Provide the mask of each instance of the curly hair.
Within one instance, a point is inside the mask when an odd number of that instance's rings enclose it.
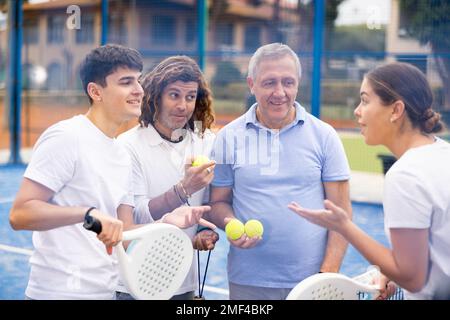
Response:
[[[194,121],[202,121],[201,133],[210,128],[214,120],[214,115],[212,105],[212,94],[197,63],[192,59],[186,56],[173,56],[163,60],[150,72],[144,77],[141,83],[144,90],[144,97],[141,109],[142,111],[139,122],[142,127],[146,127],[150,124],[154,125],[161,108],[161,96],[166,86],[176,81],[191,82],[198,82],[198,89],[194,112],[188,123],[189,129],[194,130]]]

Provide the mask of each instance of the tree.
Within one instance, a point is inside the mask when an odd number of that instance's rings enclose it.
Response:
[[[311,1],[299,0],[297,6],[299,14],[301,29],[300,29],[302,40],[301,44],[302,48],[298,48],[305,52],[304,46],[312,47],[313,35],[314,15],[314,11],[315,1]],[[325,48],[328,48],[330,39],[331,39],[330,32],[332,33],[334,29],[334,22],[338,15],[338,7],[344,0],[326,0],[325,3],[325,13],[326,31]]]
[[[350,50],[360,52],[381,52],[385,50],[385,35],[386,31],[384,26],[379,29],[368,29],[366,25],[362,24],[363,25],[349,25],[337,26],[334,31],[333,40],[327,42],[328,47],[327,50],[334,51],[346,51]],[[353,56],[349,56],[348,59],[353,59]],[[370,41],[366,40],[370,38]]]
[[[297,0],[297,10],[299,18],[299,32],[298,36],[300,40],[298,48],[292,48],[299,51],[308,52],[312,51],[313,37],[314,11],[315,0]],[[283,42],[282,27],[282,12],[284,0],[274,0],[265,2],[261,0],[248,0],[248,3],[256,7],[266,4],[271,4],[272,8],[272,19],[268,24],[270,28],[270,41],[275,42]],[[332,33],[334,29],[334,22],[338,15],[338,6],[345,0],[325,0],[325,19],[326,23],[325,44],[325,48],[328,49],[330,40],[334,37],[329,33]]]
[[[225,86],[233,82],[242,82],[243,78],[242,74],[232,61],[221,61],[218,62],[215,74],[212,80],[212,84],[219,86]]]
[[[447,0],[401,0],[400,7],[408,22],[405,27],[407,32],[410,36],[419,40],[421,44],[429,44],[435,56],[437,68],[443,84],[444,98],[444,104],[443,109],[450,113],[450,35],[450,2]]]
[[[300,26],[299,33],[299,44],[298,51],[309,52],[313,52],[314,13],[315,0],[298,0],[297,5],[297,9],[299,13],[299,22]],[[325,26],[326,30],[324,33],[324,49],[329,51],[332,42],[334,31],[334,22],[338,15],[338,7],[344,0],[327,0],[325,3]],[[302,66],[304,74],[310,74],[310,65],[306,64]]]

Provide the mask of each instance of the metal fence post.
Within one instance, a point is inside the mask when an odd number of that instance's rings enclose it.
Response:
[[[20,156],[21,142],[21,102],[22,80],[21,58],[22,38],[22,14],[22,0],[9,0],[8,8],[9,8],[8,34],[9,40],[9,53],[8,74],[9,74],[7,87],[9,110],[10,136],[10,157],[8,163],[13,164],[18,164],[23,163]]]
[[[311,113],[318,118],[320,118],[321,84],[321,64],[323,41],[323,34],[325,15],[325,4],[324,0],[315,0],[314,5],[314,14],[313,47],[313,72],[312,76],[311,109]]]
[[[208,17],[207,4],[206,0],[198,0],[197,5],[198,3],[198,64],[202,71],[206,70],[205,69],[205,55],[207,43],[207,29]]]
[[[101,5],[101,45],[105,45],[107,43],[108,35],[108,1],[110,0],[102,0]]]

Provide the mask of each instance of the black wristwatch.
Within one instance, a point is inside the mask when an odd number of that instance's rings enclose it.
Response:
[[[87,211],[85,215],[83,227],[88,230],[95,232],[98,234],[100,234],[102,230],[101,222],[97,219],[94,217],[90,215],[90,212],[95,209],[97,209],[94,207],[90,207]]]

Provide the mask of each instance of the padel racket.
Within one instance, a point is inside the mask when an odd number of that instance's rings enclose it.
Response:
[[[377,283],[376,278],[379,274],[377,270],[373,269],[363,274],[353,278],[350,278],[344,275],[336,273],[321,273],[311,276],[300,282],[297,286],[292,289],[287,298],[287,300],[360,300],[361,295],[367,296],[371,299],[376,299],[379,294],[379,286],[371,283]]]
[[[171,298],[181,286],[189,271],[193,260],[193,249],[191,240],[182,230],[175,226],[169,224],[159,223],[155,224],[151,224],[132,230],[123,232],[123,241],[133,241],[126,253],[122,243],[119,243],[116,248],[122,279],[129,292],[135,299],[142,300],[167,300]]]

